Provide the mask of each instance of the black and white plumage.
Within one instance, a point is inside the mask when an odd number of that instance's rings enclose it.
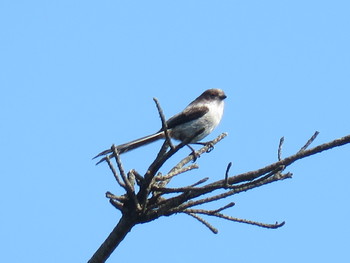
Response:
[[[212,132],[216,126],[220,123],[224,109],[224,100],[226,97],[225,93],[219,89],[208,89],[193,101],[181,112],[170,118],[166,123],[169,136],[174,139],[181,141],[191,138],[201,131],[203,131],[190,141],[190,143],[195,143],[201,140]],[[119,153],[124,153],[139,147],[150,143],[160,139],[165,138],[165,134],[162,128],[158,132],[132,141],[127,143],[116,146]],[[111,148],[96,155],[93,159],[107,155],[112,153]],[[105,160],[104,156],[97,164]]]

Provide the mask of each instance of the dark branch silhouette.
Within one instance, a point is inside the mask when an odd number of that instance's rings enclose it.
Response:
[[[195,207],[226,198],[244,191],[250,190],[271,183],[293,177],[291,172],[284,172],[287,167],[296,161],[321,152],[327,150],[350,143],[350,135],[320,145],[308,150],[309,145],[316,139],[318,132],[315,133],[297,153],[282,159],[282,149],[284,138],[282,137],[279,143],[277,155],[278,161],[260,169],[232,176],[229,175],[232,163],[229,163],[222,179],[205,185],[208,178],[204,178],[192,185],[175,188],[170,188],[166,185],[175,177],[198,168],[198,164],[189,164],[203,154],[211,151],[216,144],[227,136],[225,132],[212,141],[207,143],[196,152],[185,157],[166,174],[162,174],[158,171],[168,159],[191,141],[197,134],[175,146],[171,143],[171,139],[167,133],[165,118],[158,101],[154,98],[165,132],[165,141],[156,158],[143,176],[133,169],[126,173],[123,167],[118,150],[113,144],[111,148],[119,173],[111,159],[107,156],[106,160],[119,186],[125,190],[125,195],[118,196],[107,191],[106,196],[114,207],[120,211],[122,215],[118,223],[107,238],[98,249],[89,261],[90,263],[105,262],[131,229],[137,224],[152,221],[162,216],[169,216],[179,213],[188,215],[197,220],[214,233],[218,233],[217,229],[201,216],[216,217],[235,222],[243,223],[273,229],[283,226],[285,222],[271,224],[242,219],[223,214],[222,211],[235,206],[232,202],[215,210],[199,209]],[[211,194],[215,191],[220,193]]]

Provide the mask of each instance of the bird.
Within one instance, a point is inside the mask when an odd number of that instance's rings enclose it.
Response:
[[[184,110],[168,119],[166,122],[167,130],[168,135],[173,139],[180,141],[190,140],[189,143],[197,143],[211,133],[221,121],[224,109],[224,101],[227,97],[223,90],[219,89],[209,89],[205,91],[188,105]],[[161,139],[165,139],[165,133],[163,127],[155,133],[117,146],[116,147],[119,154],[121,154]],[[112,154],[110,157],[112,157],[113,153],[112,149],[108,149],[96,155],[93,159],[104,156],[96,165],[106,160],[106,155]]]

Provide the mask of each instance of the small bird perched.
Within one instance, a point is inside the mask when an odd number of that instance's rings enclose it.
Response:
[[[196,143],[211,133],[220,122],[223,114],[224,106],[224,100],[226,97],[225,93],[219,89],[208,89],[193,101],[181,112],[175,115],[166,121],[168,134],[172,138],[181,141],[189,140],[194,137],[189,143]],[[127,143],[116,146],[117,149],[120,154],[150,143],[166,137],[163,129],[160,129],[158,132],[132,141]],[[93,159],[106,155],[111,154],[113,150],[109,149],[97,154]],[[107,159],[104,156],[97,164]]]

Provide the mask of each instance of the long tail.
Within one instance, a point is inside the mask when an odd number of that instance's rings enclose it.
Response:
[[[160,139],[164,138],[164,131],[163,133],[162,131],[157,133],[140,138],[127,143],[116,146],[117,149],[120,154],[148,144]],[[111,149],[108,149],[104,151],[93,157],[93,159],[110,154],[110,158],[114,156]],[[106,157],[103,157],[101,160],[96,163],[96,165],[106,160]]]

